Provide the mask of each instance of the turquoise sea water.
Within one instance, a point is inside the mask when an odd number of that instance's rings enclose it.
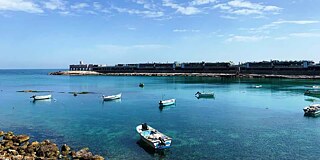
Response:
[[[320,85],[320,80],[234,79],[204,78],[188,77],[163,77],[89,76],[51,76],[46,74],[53,70],[0,70],[0,129],[7,131],[11,130],[18,134],[29,134],[32,140],[39,140],[50,139],[60,145],[66,143],[77,149],[88,146],[94,154],[99,154],[109,159],[266,159],[318,159],[320,139],[320,118],[309,118],[303,116],[303,107],[313,103],[320,103],[320,99],[303,95],[304,91],[315,85]],[[173,138],[172,147],[164,151],[152,151],[140,142],[135,127],[142,122],[146,122],[153,127]],[[34,93],[15,92],[21,90],[51,90],[54,100],[32,102],[30,98]],[[162,110],[159,109],[158,102],[162,97],[165,99],[176,98],[177,102],[175,106],[167,107]],[[198,99],[193,96],[198,91],[214,91],[216,99]],[[116,94],[122,92],[122,101],[102,102],[102,95]],[[87,91],[95,93],[75,97],[67,92]],[[137,87],[141,81],[145,84],[144,88]],[[254,85],[262,85],[262,88],[253,88]]]

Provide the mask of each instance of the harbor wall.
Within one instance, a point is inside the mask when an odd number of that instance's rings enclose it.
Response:
[[[114,66],[101,65],[93,64],[85,65],[87,64],[70,65],[69,71],[94,71],[100,73],[211,73],[234,74],[262,74],[285,75],[304,75],[315,76],[320,75],[320,64],[316,64],[312,61],[280,61],[274,60],[272,61],[252,62],[248,62],[236,65],[231,62],[218,62],[214,63],[210,62],[203,62],[181,63],[150,63],[128,64],[118,64]]]
[[[238,70],[234,68],[228,68],[224,69],[174,69],[176,70],[170,69],[127,69],[107,70],[93,70],[100,73],[215,73],[236,74],[265,74],[284,75],[312,75],[310,76],[316,75],[320,75],[320,68],[318,69],[298,68],[274,69],[252,68],[248,69],[248,68]]]

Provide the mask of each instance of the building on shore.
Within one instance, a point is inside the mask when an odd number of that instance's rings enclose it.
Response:
[[[320,64],[316,64],[312,61],[302,60],[304,61],[286,61],[270,60],[272,61],[250,62],[240,63],[236,65],[232,62],[187,62],[181,63],[177,62],[171,63],[148,63],[126,64],[117,64],[113,66],[102,65],[92,64],[84,64],[81,60],[80,64],[70,65],[69,71],[95,71],[103,73],[226,73],[241,74],[239,73],[248,74],[273,74],[296,75],[320,75]]]
[[[83,61],[79,61],[81,62],[78,64],[73,64],[69,66],[69,70],[72,71],[93,71],[93,68],[97,68],[106,66],[108,65],[104,65],[90,64],[84,64]]]
[[[247,67],[245,68],[308,68],[310,66],[314,65],[314,62],[312,61],[306,61],[308,60],[300,61],[285,61],[271,60],[271,61],[253,62],[247,62],[243,64]]]

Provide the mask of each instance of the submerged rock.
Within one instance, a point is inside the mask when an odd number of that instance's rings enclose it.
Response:
[[[104,160],[104,158],[102,156],[96,155],[91,158],[94,160]]]
[[[51,91],[46,91],[32,90],[21,90],[16,92],[22,92],[33,93],[46,92],[53,92]]]
[[[89,159],[94,156],[93,155],[90,151],[89,153],[89,148],[84,148],[80,150],[81,151],[76,152],[75,157],[72,158],[81,158],[81,157],[85,159]]]
[[[9,131],[10,132],[5,133],[3,137],[4,140],[11,140],[14,136],[13,132]]]
[[[13,141],[19,143],[20,144],[29,140],[31,138],[29,136],[25,135],[17,135],[19,136],[14,136],[13,139]]]
[[[73,96],[77,96],[79,94],[94,94],[94,92],[82,91],[80,92],[70,92],[68,93],[75,95]]]

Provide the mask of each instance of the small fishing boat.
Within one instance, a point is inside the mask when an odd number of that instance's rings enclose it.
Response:
[[[121,99],[121,97],[122,93],[118,93],[120,94],[107,96],[103,95],[102,97],[104,101],[108,101],[112,100]]]
[[[139,86],[140,87],[144,87],[144,83],[140,83]]]
[[[304,95],[311,96],[320,96],[320,90],[309,90],[305,91]]]
[[[40,100],[51,99],[52,97],[52,95],[42,95],[40,96],[34,95],[31,97],[29,98],[33,98],[35,100]]]
[[[198,98],[214,98],[214,93],[212,92],[198,92],[194,95]]]
[[[142,124],[137,126],[136,129],[136,130],[140,136],[142,140],[146,143],[151,147],[154,149],[165,149],[170,147],[171,146],[172,138],[171,138],[167,136],[155,129],[145,123]]]
[[[165,106],[174,105],[176,101],[175,99],[171,99],[167,100],[160,100],[159,103],[160,106]]]
[[[262,85],[253,85],[252,88],[262,88]]]
[[[314,117],[320,114],[320,104],[313,104],[309,106],[308,106],[303,109],[305,117],[306,116],[312,116]]]

